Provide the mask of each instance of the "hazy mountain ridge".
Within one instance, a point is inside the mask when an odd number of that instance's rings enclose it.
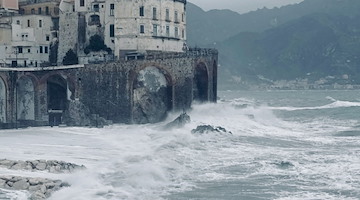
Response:
[[[230,10],[211,10],[206,12],[197,6],[189,2],[187,8],[188,18],[187,22],[188,30],[188,44],[191,46],[212,44],[216,42],[222,41],[236,35],[241,32],[261,32],[271,28],[273,28],[290,21],[310,14],[317,13],[340,14],[352,17],[358,15],[360,8],[360,1],[356,0],[305,0],[304,2],[297,4],[289,5],[278,8],[269,9],[265,8],[243,14],[239,14]]]
[[[321,81],[325,84],[360,84],[360,1],[352,0],[306,0],[299,4],[272,9],[263,9],[239,16],[252,16],[253,28],[246,24],[241,29],[249,29],[230,36],[229,32],[205,31],[201,33],[204,38],[222,38],[216,34],[222,35],[225,40],[221,42],[212,43],[208,46],[217,47],[220,53],[220,82],[233,83],[237,82],[245,85],[258,84],[265,81],[271,84],[277,80],[289,80],[302,79],[311,84],[330,77],[331,80]],[[266,23],[265,17],[268,21],[277,15],[277,24]],[[224,16],[220,15],[222,11],[218,11],[217,15]],[[224,11],[228,16],[230,11]],[[260,28],[255,30],[255,25]],[[223,27],[227,26],[224,22]]]

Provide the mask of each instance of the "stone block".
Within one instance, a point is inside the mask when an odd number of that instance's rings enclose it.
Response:
[[[27,181],[26,179],[22,179],[22,180],[15,182],[12,187],[14,188],[12,189],[19,190],[26,190],[28,189],[30,185]]]
[[[46,169],[47,165],[46,166],[46,161],[44,162],[40,162],[36,165],[36,169],[43,171]]]
[[[41,200],[46,199],[46,198],[45,194],[39,191],[35,191],[37,192],[32,193],[30,199],[31,200]]]
[[[4,188],[4,187],[6,183],[6,181],[2,179],[0,179],[0,188]]]

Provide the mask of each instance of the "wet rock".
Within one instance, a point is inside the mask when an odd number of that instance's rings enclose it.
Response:
[[[48,161],[44,160],[25,161],[25,162],[21,161],[17,161],[5,160],[7,161],[2,160],[5,162],[0,162],[0,167],[4,167],[9,168],[15,170],[20,170],[41,171],[47,171],[51,173],[70,173],[79,170],[85,169],[85,166],[81,165],[82,166],[78,165],[61,161],[49,160]]]
[[[32,193],[30,197],[30,200],[39,200],[46,199],[46,198],[45,194],[39,191],[35,191],[37,192]]]
[[[90,122],[91,116],[90,111],[87,106],[85,106],[82,102],[75,100],[71,100],[70,102],[69,100],[68,108],[64,113],[63,117],[63,121],[66,125],[71,126],[90,126],[91,124],[91,120]]]
[[[287,168],[294,167],[294,166],[291,162],[285,161],[280,161],[282,162],[273,163],[276,165],[280,168],[287,169]]]
[[[2,179],[0,179],[0,188],[3,188],[6,183],[6,181]]]
[[[12,189],[19,190],[27,190],[29,188],[30,184],[29,185],[28,180],[24,179],[23,179],[21,180],[20,180],[14,183],[12,187],[14,188]]]
[[[165,125],[164,128],[165,130],[175,128],[180,128],[184,127],[187,123],[191,123],[189,122],[191,121],[190,116],[185,113],[182,114],[173,121]]]
[[[47,165],[46,164],[45,162],[41,162],[37,164],[36,167],[37,170],[44,171],[45,170]]]
[[[209,125],[199,125],[201,126],[197,126],[197,128],[192,130],[191,132],[194,134],[202,134],[211,132],[222,133],[227,133],[232,134],[231,132],[226,130],[225,128],[221,127],[216,127]]]
[[[53,192],[59,190],[64,187],[68,187],[70,185],[67,183],[65,183],[59,180],[54,180],[39,178],[31,178],[25,177],[11,176],[13,177],[5,176],[0,176],[0,188],[3,188],[13,190],[25,190],[30,191],[31,195],[30,199],[36,200],[40,200],[48,198]]]
[[[14,161],[9,160],[5,159],[1,159],[3,160],[0,160],[0,166],[2,166],[6,168],[10,168],[15,164]]]

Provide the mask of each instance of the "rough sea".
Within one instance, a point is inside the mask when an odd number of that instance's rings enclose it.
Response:
[[[219,93],[220,101],[216,104],[194,105],[192,110],[188,112],[192,121],[183,128],[164,131],[161,127],[176,118],[180,113],[174,113],[169,116],[166,122],[149,125],[113,125],[102,129],[92,128],[69,128],[47,127],[0,131],[0,159],[23,160],[34,160],[38,159],[59,160],[85,165],[88,169],[71,174],[52,174],[45,172],[14,171],[0,168],[0,175],[14,175],[60,179],[69,183],[71,187],[53,193],[50,199],[59,200],[222,200],[360,200],[360,91],[224,91]],[[26,199],[30,195],[26,192],[0,190],[0,199]],[[225,128],[228,132],[211,132],[200,134],[191,133],[198,125],[210,125]]]

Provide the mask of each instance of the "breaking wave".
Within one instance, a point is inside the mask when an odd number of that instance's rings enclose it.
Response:
[[[239,98],[232,100],[223,100],[216,104],[202,104],[194,105],[192,110],[188,112],[192,120],[181,129],[164,130],[160,128],[175,118],[181,113],[172,113],[165,122],[151,125],[114,125],[102,129],[80,128],[54,128],[46,127],[7,131],[0,131],[0,157],[15,160],[42,159],[51,160],[62,160],[87,166],[86,170],[70,174],[35,173],[0,169],[0,174],[13,173],[22,176],[36,176],[67,181],[72,186],[54,193],[50,199],[57,200],[70,199],[85,200],[89,199],[110,200],[127,199],[131,200],[154,199],[174,199],[178,200],[193,199],[249,199],[253,198],[262,199],[355,199],[360,196],[360,167],[359,162],[360,152],[358,148],[360,141],[352,140],[353,132],[343,137],[334,136],[334,132],[343,134],[359,121],[349,125],[347,120],[339,120],[334,123],[333,119],[305,122],[283,120],[275,111],[312,110],[346,107],[360,106],[360,102],[340,101],[333,99],[331,103],[323,106],[297,107],[272,107],[263,102],[249,98]],[[232,133],[210,132],[206,134],[193,134],[192,130],[202,125],[221,127]],[[3,192],[9,196],[9,191],[0,191],[0,198]],[[19,197],[23,194],[13,194]]]

